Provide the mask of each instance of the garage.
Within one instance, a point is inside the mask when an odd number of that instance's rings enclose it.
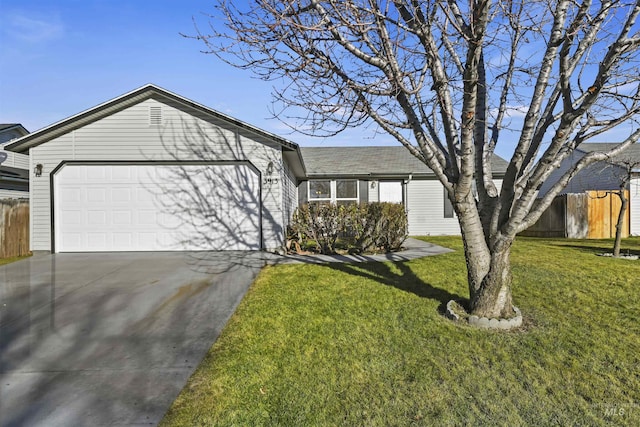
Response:
[[[298,179],[306,173],[298,145],[280,137],[154,85],[149,84],[17,139],[6,147],[11,151],[30,155],[30,250],[48,252],[204,251],[219,250],[278,250],[284,246],[286,229],[296,203]]]
[[[53,172],[54,238],[55,252],[163,251],[186,250],[255,250],[261,248],[260,185],[259,172],[248,163],[197,164],[187,163],[158,164],[152,163],[131,164],[127,163],[86,164],[67,162]]]

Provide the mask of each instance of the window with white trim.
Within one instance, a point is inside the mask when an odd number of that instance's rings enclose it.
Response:
[[[345,205],[353,203],[358,203],[359,199],[359,191],[358,180],[310,180],[308,183],[308,198],[309,203],[331,203],[339,205]]]
[[[309,203],[316,203],[320,204],[327,203],[331,203],[331,189],[332,185],[330,180],[314,180],[312,181],[308,181],[308,195]]]

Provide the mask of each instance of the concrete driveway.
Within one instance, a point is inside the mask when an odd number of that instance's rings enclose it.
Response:
[[[157,424],[219,334],[264,263],[256,253],[238,252],[211,253],[109,253],[41,255],[0,267],[0,426],[44,425],[48,426],[149,425]]]

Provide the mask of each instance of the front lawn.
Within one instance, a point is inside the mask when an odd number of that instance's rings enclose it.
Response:
[[[454,425],[640,425],[640,262],[599,257],[594,254],[611,250],[612,241],[519,239],[513,250],[514,300],[525,316],[524,329],[513,332],[493,332],[455,325],[440,313],[447,300],[468,296],[462,246],[459,237],[430,237],[424,239],[457,250],[453,253],[408,262],[388,263],[277,266],[264,269],[219,338],[163,420],[163,425],[357,426]],[[623,250],[640,255],[640,238],[625,239]]]

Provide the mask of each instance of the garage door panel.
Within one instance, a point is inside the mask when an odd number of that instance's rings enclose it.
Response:
[[[168,166],[128,165],[66,165],[55,176],[55,226],[57,251],[128,251],[185,250],[259,249],[260,226],[259,221],[259,181],[257,175],[246,165]]]
[[[101,250],[99,249],[107,246],[107,236],[106,232],[87,232],[87,244],[89,250]]]
[[[104,168],[93,168],[89,174],[88,171],[85,167],[78,175],[78,179],[83,182],[101,184],[107,179],[108,175],[108,170]]]
[[[107,193],[106,189],[100,188],[93,188],[91,189],[87,189],[87,201],[92,202],[100,202],[105,203],[107,199]]]
[[[82,247],[82,234],[78,232],[68,232],[60,237],[61,241],[61,245],[65,247]]]
[[[128,203],[132,201],[131,192],[131,188],[116,188],[111,189],[111,197],[113,203]],[[129,184],[123,184],[126,185],[131,185]]]
[[[107,223],[106,213],[104,211],[100,210],[98,211],[88,211],[87,214],[87,224],[91,226],[106,225]]]
[[[132,235],[129,233],[117,233],[117,232],[112,234],[113,238],[113,242],[116,247],[124,247],[129,248],[133,247]]]
[[[80,188],[65,188],[59,192],[59,197],[61,201],[66,203],[69,202],[80,202],[82,199],[82,192]]]
[[[111,172],[112,182],[116,183],[120,182],[121,183],[130,183],[137,170],[127,167],[113,166],[109,168],[110,172]]]
[[[60,221],[63,226],[69,226],[72,228],[78,226],[82,226],[83,222],[83,212],[80,210],[72,210],[66,209],[68,210],[63,211],[61,216]]]

